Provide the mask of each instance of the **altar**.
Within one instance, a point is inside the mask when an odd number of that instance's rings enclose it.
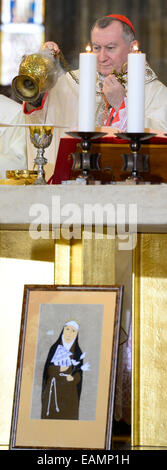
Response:
[[[87,284],[97,285],[124,284],[128,291],[128,296],[125,300],[128,309],[130,304],[132,314],[132,446],[140,446],[167,447],[167,423],[166,376],[166,345],[167,327],[166,323],[167,291],[167,184],[141,185],[124,185],[120,184],[102,185],[79,185],[74,182],[72,184],[38,186],[0,186],[0,243],[1,285],[1,355],[4,359],[1,364],[1,397],[0,442],[1,448],[8,448],[13,400],[23,289],[24,284],[54,284],[71,285]],[[127,335],[127,316],[123,313],[121,335],[121,340],[125,342]],[[120,276],[120,267],[124,267]]]

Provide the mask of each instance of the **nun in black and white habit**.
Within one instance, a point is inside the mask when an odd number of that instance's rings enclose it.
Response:
[[[82,385],[82,352],[78,343],[78,336],[79,326],[77,322],[72,320],[66,323],[57,341],[51,347],[44,367],[42,389],[42,406],[41,419],[66,419],[77,420],[79,416],[79,403]]]

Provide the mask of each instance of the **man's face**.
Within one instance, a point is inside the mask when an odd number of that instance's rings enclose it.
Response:
[[[92,42],[92,46],[93,52],[97,53],[97,69],[99,73],[106,77],[108,75],[109,75],[114,68],[117,72],[120,72],[123,64],[127,63],[127,55],[131,47],[125,41],[123,37],[123,31],[122,24],[118,22],[114,22],[105,28],[94,27],[91,38]]]

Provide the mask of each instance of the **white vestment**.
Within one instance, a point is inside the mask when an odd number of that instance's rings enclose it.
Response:
[[[6,170],[25,169],[27,168],[26,139],[26,133],[24,127],[0,127],[0,178],[6,178]],[[25,124],[25,117],[22,111],[22,106],[11,99],[3,95],[0,95],[0,123],[13,124]]]
[[[44,152],[49,164],[45,167],[48,178],[53,173],[60,141],[60,138],[66,136],[67,130],[77,130],[78,122],[78,96],[79,88],[78,83],[79,75],[79,71],[75,71],[76,81],[69,73],[61,75],[58,79],[54,87],[50,90],[46,99],[44,105],[41,109],[33,110],[26,115],[26,123],[43,123],[54,124],[63,128],[55,128],[52,142],[49,148]],[[162,132],[167,131],[167,87],[160,82],[148,65],[146,68],[145,89],[145,128]],[[101,91],[101,80],[97,73],[96,116],[96,126],[101,128],[104,114],[104,100]],[[120,110],[120,120],[113,121],[111,127],[121,130],[125,132],[127,128],[127,119],[126,98],[125,101],[125,108]],[[35,155],[35,150],[30,142],[29,161],[29,168],[32,168]]]

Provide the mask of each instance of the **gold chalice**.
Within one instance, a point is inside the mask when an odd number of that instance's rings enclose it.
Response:
[[[45,180],[45,177],[44,166],[47,162],[47,160],[44,156],[45,148],[47,148],[51,143],[53,135],[53,126],[42,125],[40,126],[29,126],[30,132],[30,139],[36,149],[37,147],[37,153],[36,157],[34,161],[34,165],[37,165],[37,177],[34,182],[33,184],[38,185],[47,184]]]

